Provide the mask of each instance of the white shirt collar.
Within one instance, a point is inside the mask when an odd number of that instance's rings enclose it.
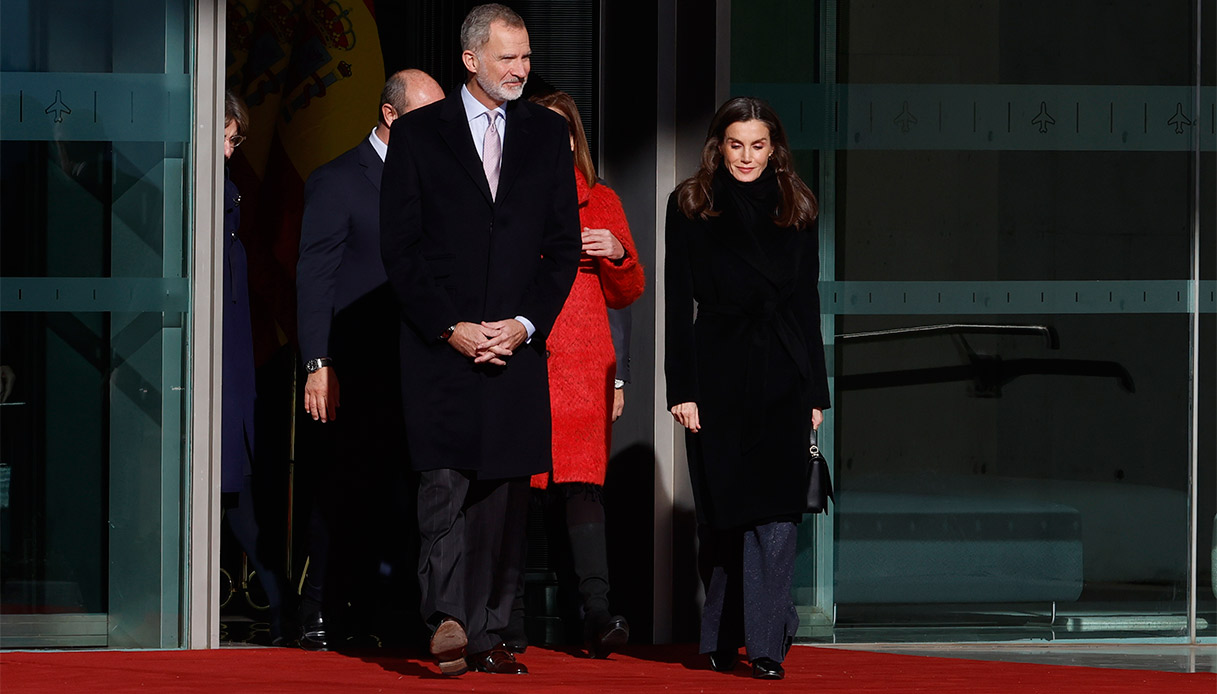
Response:
[[[472,121],[486,113],[489,109],[475,98],[471,93],[466,85],[462,85],[461,92],[462,100],[467,118],[467,120]],[[494,109],[499,113],[504,123],[506,119],[505,105],[501,105]]]
[[[461,89],[462,100],[467,118],[468,125],[473,142],[479,158],[483,159],[484,136],[489,127],[489,122],[484,116],[487,112],[492,110],[500,114],[501,118],[497,129],[500,145],[504,142],[506,130],[506,111],[502,105],[494,109],[488,109],[475,98],[469,91],[467,85],[463,85]]]
[[[383,162],[387,155],[387,143],[383,142],[376,134],[377,128],[373,128],[369,140],[374,149]]]

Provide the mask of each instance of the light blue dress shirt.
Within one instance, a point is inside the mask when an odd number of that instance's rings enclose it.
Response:
[[[489,122],[485,115],[489,110],[472,95],[467,86],[463,85],[461,89],[461,95],[471,134],[479,159],[484,159],[483,148],[485,133],[489,126]],[[499,113],[498,135],[502,146],[505,132],[506,114],[504,106],[500,106],[492,110]]]
[[[461,90],[461,96],[473,142],[477,152],[479,159],[483,159],[483,143],[486,131],[489,127],[489,119],[484,115],[490,110],[476,99],[468,89],[467,85],[462,85]],[[503,104],[493,110],[499,113],[499,124],[497,130],[501,145],[503,144],[506,128],[506,111]],[[528,336],[526,342],[530,341],[535,331],[535,325],[525,317],[518,315],[514,317],[525,327]]]

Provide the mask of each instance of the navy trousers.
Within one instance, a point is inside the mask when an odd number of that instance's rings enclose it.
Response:
[[[733,651],[744,645],[749,660],[765,657],[782,663],[800,624],[791,594],[798,527],[792,522],[775,522],[739,530],[720,531],[706,526],[699,527],[699,566],[706,595],[701,626],[700,652]]]

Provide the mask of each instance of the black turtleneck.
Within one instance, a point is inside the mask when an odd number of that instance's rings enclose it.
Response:
[[[781,204],[782,196],[775,171],[768,165],[755,180],[746,182],[737,180],[729,171],[724,162],[715,172],[712,184],[715,210],[733,212],[748,230],[753,230],[763,223],[767,225],[772,224]]]

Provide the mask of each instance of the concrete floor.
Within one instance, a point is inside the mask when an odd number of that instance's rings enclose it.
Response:
[[[921,645],[867,644],[816,644],[823,647],[879,652],[985,660],[1048,664],[1190,673],[1203,672],[1217,673],[1217,641],[1195,645],[1147,644],[1109,644],[1057,643],[1050,645],[1037,645],[1022,643],[978,644],[925,644]]]

